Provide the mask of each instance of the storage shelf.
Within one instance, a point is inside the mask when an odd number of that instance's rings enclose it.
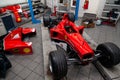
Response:
[[[26,9],[22,9],[26,11],[31,10],[28,8],[24,8]]]
[[[57,11],[57,12],[66,13],[68,11],[58,10]]]
[[[67,12],[73,12],[74,14],[75,10],[76,7],[71,5],[71,4],[73,0],[63,0],[63,3],[58,2],[57,6],[58,4],[57,8],[57,12],[65,13],[64,12],[66,13]],[[60,8],[63,7],[65,8]]]
[[[76,8],[76,6],[71,6],[71,8]]]
[[[111,18],[107,17],[102,17],[100,18],[106,19],[117,20],[117,18],[115,18],[109,17]]]
[[[109,13],[111,11],[102,11],[105,13]],[[114,12],[119,14],[120,12],[116,12],[118,11]]]
[[[104,4],[108,6],[113,6],[117,7],[120,6],[120,5],[114,4]]]
[[[67,6],[61,3],[58,3],[59,6]]]
[[[114,24],[116,25],[120,17],[120,5],[118,4],[119,5],[115,4],[114,5],[114,1],[115,1],[117,0],[113,0],[111,3],[109,0],[106,0],[106,3],[102,12],[101,19],[110,20],[114,20]],[[118,14],[116,17],[116,18],[104,16],[108,14],[106,13],[109,13],[111,10],[112,12],[112,9],[118,9],[118,11],[113,11]],[[111,14],[112,17],[114,14]]]

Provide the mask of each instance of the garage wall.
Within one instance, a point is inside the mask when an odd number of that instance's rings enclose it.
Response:
[[[117,1],[119,0],[108,0],[106,1],[113,4],[115,2],[113,1]]]
[[[2,0],[0,3],[0,7],[4,7],[4,6],[16,4],[26,2],[29,0]]]
[[[85,10],[81,7],[83,7],[84,3],[85,0],[80,0],[79,14],[79,17],[82,17],[85,12],[94,13],[98,15],[99,16],[100,16],[103,9],[104,7],[104,3],[105,5],[106,0],[89,0],[89,6],[88,10]],[[2,0],[0,3],[0,7],[1,7],[9,5],[21,3],[29,1],[27,0]],[[49,7],[53,8],[54,5],[59,5],[57,4],[58,0],[46,0],[47,1],[46,2]],[[43,2],[44,4],[45,0],[41,0],[41,2]],[[111,1],[112,1],[113,0],[111,0]]]
[[[84,13],[93,13],[98,15],[99,16],[100,16],[102,11],[103,11],[104,5],[106,1],[107,0],[89,0],[89,6],[88,10],[84,10],[83,8],[84,2],[86,0],[80,0],[79,13],[79,17],[82,17]],[[52,8],[53,8],[54,5],[57,5],[57,2],[60,0],[47,0],[47,5]]]
[[[51,8],[53,12],[54,5],[55,6],[59,5],[58,4],[58,0],[46,0],[46,2],[47,6]]]
[[[83,7],[84,3],[85,0],[80,0],[80,5],[79,9],[80,7],[79,12],[79,16],[82,17],[84,13],[93,13],[98,15],[96,16],[100,16],[102,11],[103,11],[104,5],[106,1],[107,0],[89,0],[89,6],[88,10],[85,10],[81,7]]]
[[[45,4],[45,0],[41,0],[42,3]]]
[[[47,2],[46,2],[48,7],[53,8],[53,0],[47,0]]]
[[[21,3],[28,2],[28,0],[2,0],[0,3],[0,7],[2,7],[15,4]],[[44,3],[45,0],[42,0],[40,1]],[[33,1],[35,0],[30,0]]]
[[[98,8],[97,12],[97,16],[100,17],[101,17],[102,12],[104,8],[106,1],[107,0],[99,0]]]

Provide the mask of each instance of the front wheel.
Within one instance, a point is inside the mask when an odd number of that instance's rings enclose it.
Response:
[[[101,51],[101,57],[99,59],[100,62],[103,66],[108,67],[112,67],[116,65],[120,62],[120,50],[115,44],[109,42],[105,43],[98,45],[99,46],[95,49]]]
[[[67,72],[67,63],[66,58],[64,54],[58,51],[52,51],[51,53],[50,51],[49,58],[49,67],[51,72],[52,72],[55,79],[56,80],[62,79],[62,78],[66,76]]]

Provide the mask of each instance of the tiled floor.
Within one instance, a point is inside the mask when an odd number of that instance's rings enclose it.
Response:
[[[97,80],[104,80],[100,73],[98,71],[94,66],[94,65],[90,63],[91,64],[83,66],[79,65],[72,65],[68,67],[68,71],[67,80],[96,80],[97,77]]]

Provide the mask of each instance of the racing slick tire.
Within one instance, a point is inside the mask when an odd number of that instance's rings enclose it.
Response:
[[[66,76],[67,72],[67,61],[65,55],[59,51],[55,50],[57,51],[54,51],[50,52],[49,57],[49,66],[50,70],[52,73],[55,80],[59,80]]]
[[[112,67],[116,65],[120,62],[120,51],[119,47],[118,47],[114,44],[110,42],[108,42],[98,45],[98,48],[97,46],[96,50],[101,51],[101,57],[99,59],[100,63],[104,66],[110,68],[108,67]]]
[[[43,18],[43,23],[45,27],[48,27],[50,24],[50,16],[46,15],[44,15]]]
[[[75,22],[75,17],[73,13],[68,13],[68,19],[73,22]]]

